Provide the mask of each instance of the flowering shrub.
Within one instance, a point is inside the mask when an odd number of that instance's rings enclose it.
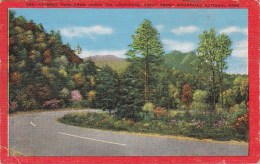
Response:
[[[59,69],[59,71],[58,71],[60,75],[64,77],[68,77],[68,74],[66,70],[64,69]]]
[[[95,86],[95,80],[93,76],[90,76],[89,81],[90,86],[93,87]]]
[[[42,106],[44,108],[52,108],[50,109],[58,108],[60,105],[61,101],[59,100],[54,99],[54,100],[45,101]]]
[[[79,86],[84,85],[85,81],[85,79],[82,73],[78,73],[74,75],[73,76],[73,81]]]
[[[169,126],[172,126],[177,125],[178,121],[177,119],[173,118],[169,121],[168,125],[169,123]]]
[[[224,119],[219,119],[221,120],[217,120],[217,121],[213,123],[213,128],[219,128],[224,127],[226,123]]]
[[[233,126],[236,130],[237,132],[242,134],[247,133],[248,129],[248,113],[246,113],[241,116],[239,116],[237,117],[235,122]]]
[[[128,120],[126,120],[128,125],[129,126],[133,126],[135,123],[136,122],[130,119]]]
[[[145,104],[142,109],[144,110],[142,111],[148,112],[152,112],[155,107],[153,103],[149,102]]]
[[[82,96],[78,90],[75,90],[71,91],[71,101],[74,102],[80,102],[82,100]]]
[[[194,126],[199,129],[200,129],[204,128],[205,124],[205,122],[203,121],[193,119],[191,122],[192,126]]]
[[[60,92],[60,94],[59,94],[61,98],[67,98],[68,97],[70,92],[69,91],[67,88],[63,88]]]
[[[168,114],[167,110],[164,108],[160,107],[156,107],[153,111],[153,114],[155,118],[160,119],[165,118]]]
[[[27,99],[21,102],[21,109],[25,111],[28,110],[33,110],[38,108],[39,106],[35,99]]]
[[[9,104],[9,109],[11,112],[16,110],[18,106],[17,102],[15,101],[10,101]]]
[[[87,97],[88,97],[88,101],[91,102],[95,100],[95,98],[96,92],[94,90],[90,90],[92,91],[89,91]]]

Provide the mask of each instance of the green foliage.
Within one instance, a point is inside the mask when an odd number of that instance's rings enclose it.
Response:
[[[163,52],[162,44],[160,41],[159,34],[157,30],[153,26],[150,20],[145,19],[140,25],[135,32],[136,33],[132,36],[132,40],[133,38],[132,44],[129,45],[131,49],[126,53],[127,59],[131,62],[141,66],[142,70],[143,70],[144,82],[144,98],[146,102],[148,101],[149,97],[149,85],[152,67],[156,66],[157,67],[162,62],[163,58],[164,50]]]
[[[118,76],[116,72],[112,70],[109,66],[106,66],[102,68],[98,75],[98,80],[97,82],[98,84],[96,88],[97,94],[96,93],[97,102],[98,106],[102,108],[104,110],[109,110],[110,114],[112,109],[113,110],[116,108],[118,100],[118,94],[119,90],[118,86],[119,84],[118,80]]]
[[[188,119],[185,119],[185,114],[181,113],[177,113],[168,120],[162,119],[152,119],[144,120],[136,122],[131,119],[119,119],[113,116],[106,113],[93,113],[83,112],[81,113],[75,113],[67,114],[63,117],[58,119],[60,122],[72,125],[90,128],[96,128],[114,130],[135,132],[150,133],[166,134],[171,135],[177,135],[193,137],[201,139],[206,138],[206,139],[225,140],[242,140],[247,141],[247,132],[242,134],[238,132],[238,129],[241,130],[245,129],[246,125],[246,118],[242,118],[239,124],[241,128],[237,128],[232,126],[228,126],[228,124],[219,116],[214,117],[213,120],[214,123],[212,127],[208,122],[210,117],[204,115],[200,115],[201,117],[196,117]]]
[[[69,97],[70,93],[70,92],[67,88],[63,88],[60,92],[59,94],[61,98],[66,99]]]
[[[66,56],[59,56],[61,57],[56,57],[53,61],[54,66],[58,68],[60,67],[65,68],[68,66],[68,61]]]
[[[224,104],[226,108],[229,108],[235,105],[236,103],[236,97],[238,93],[237,90],[230,89],[226,89],[228,90],[224,91],[223,96],[224,100]]]
[[[190,73],[194,75],[195,74],[196,76],[197,72],[196,69],[193,68],[196,68],[198,66],[199,62],[199,60],[195,53],[195,52],[184,53],[177,51],[172,51],[164,56],[164,67],[165,67],[170,70],[178,70],[185,73]]]
[[[194,101],[192,102],[191,109],[196,111],[197,112],[206,112],[208,110],[209,106],[207,103],[207,99],[208,95],[206,91],[198,90],[196,90],[193,95],[193,99]]]
[[[128,67],[126,71],[120,79],[119,83],[120,83],[119,93],[118,91],[119,97],[118,104],[116,109],[116,113],[117,117],[122,118],[127,118],[135,120],[140,119],[140,113],[144,104],[144,99],[143,95],[141,91],[143,87],[143,82],[142,82],[140,73],[139,68],[132,64]]]
[[[143,111],[148,112],[152,112],[153,111],[155,107],[153,103],[149,102],[147,104],[146,102],[142,109]]]
[[[231,45],[231,41],[228,36],[224,34],[216,35],[216,31],[213,29],[208,30],[210,31],[205,31],[198,37],[200,37],[200,41],[199,46],[197,49],[199,59],[201,64],[199,66],[201,72],[205,78],[205,82],[207,82],[208,88],[210,95],[212,110],[215,111],[216,109],[216,104],[218,99],[219,93],[221,96],[221,100],[222,104],[224,103],[222,91],[223,91],[223,71],[228,68],[225,59],[231,54],[232,50],[230,49]]]

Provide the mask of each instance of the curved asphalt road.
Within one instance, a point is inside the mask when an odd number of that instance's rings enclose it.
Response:
[[[9,147],[14,149],[20,152],[26,156],[248,156],[248,146],[244,144],[235,144],[215,142],[210,142],[191,140],[184,140],[167,137],[146,135],[138,135],[131,133],[123,133],[101,130],[76,127],[63,124],[56,121],[57,118],[62,116],[67,113],[72,112],[82,112],[73,110],[71,111],[56,111],[19,115],[14,116],[9,118]],[[86,110],[89,111],[96,111],[94,110]]]

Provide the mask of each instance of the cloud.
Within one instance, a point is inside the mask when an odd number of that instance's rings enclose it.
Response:
[[[97,25],[93,26],[87,26],[89,27],[84,26],[80,26],[66,27],[61,29],[60,31],[62,36],[69,37],[67,38],[80,37],[84,37],[84,36],[92,38],[98,35],[109,35],[113,33],[113,29],[109,27],[105,27],[100,25]]]
[[[79,53],[79,57],[84,58],[91,56],[94,56],[99,55],[97,56],[106,55],[112,55],[122,58],[126,57],[124,56],[127,51],[128,50],[122,49],[120,50],[94,50],[86,51],[82,50],[84,51],[80,54]]]
[[[192,26],[181,26],[177,28],[172,29],[171,32],[177,35],[181,35],[193,33],[199,31],[199,28],[195,26],[191,25]]]
[[[234,74],[248,74],[248,59],[246,58],[239,58],[231,56],[228,59],[227,57],[227,61],[229,68],[228,66],[227,73]]]
[[[163,24],[159,24],[155,26],[158,31],[162,31],[164,29],[164,25]]]
[[[176,41],[169,39],[166,39],[162,40],[162,41],[166,50],[171,51],[176,50],[186,53],[184,52],[189,52],[191,51],[196,49],[194,48],[196,48],[194,43],[192,42],[186,42]]]
[[[246,28],[242,28],[235,26],[229,26],[231,27],[227,27],[225,28],[220,30],[219,32],[222,33],[230,34],[233,33],[242,33],[246,35],[248,35],[248,29]]]
[[[234,45],[234,49],[232,53],[232,56],[242,58],[248,58],[248,43],[247,38],[246,40],[242,40],[238,42]]]

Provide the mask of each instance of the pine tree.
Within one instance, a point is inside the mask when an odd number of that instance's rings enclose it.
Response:
[[[122,118],[127,118],[131,119],[135,121],[137,120],[144,104],[144,99],[143,94],[139,91],[141,90],[143,86],[143,82],[140,73],[139,69],[133,64],[131,64],[127,69],[120,79],[119,100],[116,113],[117,117]]]
[[[96,103],[99,103],[96,105],[100,107],[104,110],[108,110],[111,115],[112,110],[113,110],[116,108],[118,100],[118,76],[116,72],[112,70],[109,66],[106,65],[106,66],[102,68],[98,75],[98,84],[96,88]]]
[[[131,62],[141,66],[143,71],[144,85],[144,98],[147,103],[149,100],[149,87],[151,72],[151,67],[157,66],[160,62],[162,62],[164,52],[160,40],[158,31],[153,26],[150,20],[145,19],[143,23],[139,26],[135,33],[132,37],[133,41],[132,44],[129,45],[131,49],[126,53],[127,59]]]

